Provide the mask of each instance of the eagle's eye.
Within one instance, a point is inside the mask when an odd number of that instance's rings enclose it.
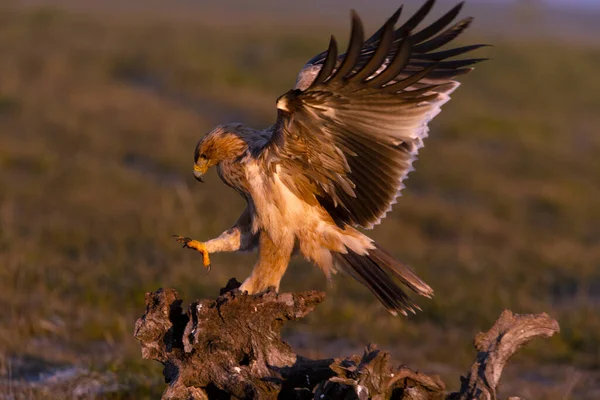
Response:
[[[204,160],[208,159],[207,158],[206,154],[202,153],[203,154],[200,154],[199,158]]]

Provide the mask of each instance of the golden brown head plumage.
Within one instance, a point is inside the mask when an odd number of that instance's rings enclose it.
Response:
[[[248,144],[244,137],[243,127],[239,124],[227,124],[225,125],[220,125],[204,136],[197,144],[194,156],[194,175],[196,179],[202,182],[202,177],[210,167],[217,165],[223,161],[236,159],[245,153],[248,149]]]

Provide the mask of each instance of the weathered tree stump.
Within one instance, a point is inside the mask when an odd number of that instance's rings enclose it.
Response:
[[[280,329],[284,321],[301,319],[326,297],[323,292],[279,293],[271,291],[250,296],[239,291],[239,282],[232,279],[217,299],[195,301],[183,314],[182,301],[174,289],[162,289],[146,294],[146,313],[136,322],[134,335],[142,344],[142,358],[157,360],[164,365],[163,374],[168,385],[163,394],[163,399],[361,399],[439,399],[456,400],[479,399],[496,400],[496,389],[502,370],[508,359],[518,348],[536,336],[549,337],[559,330],[558,323],[547,315],[515,315],[505,310],[490,331],[476,335],[475,344],[478,354],[467,377],[463,379],[460,393],[448,393],[443,382],[436,376],[428,376],[404,366],[394,368],[390,363],[390,355],[369,344],[363,355],[344,358],[313,360],[296,355],[280,336]]]

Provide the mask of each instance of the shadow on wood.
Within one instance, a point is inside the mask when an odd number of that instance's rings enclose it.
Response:
[[[163,399],[314,399],[445,399],[449,400],[496,399],[496,390],[504,365],[515,351],[534,337],[549,337],[559,330],[558,323],[546,314],[530,315],[517,315],[505,310],[489,332],[477,334],[475,345],[478,353],[467,377],[463,377],[460,393],[448,393],[443,382],[436,376],[428,376],[404,366],[392,367],[388,353],[369,345],[362,356],[317,360],[309,359],[296,355],[280,336],[280,328],[285,321],[300,319],[312,311],[325,297],[323,292],[277,293],[271,291],[254,295],[245,294],[238,290],[239,283],[232,278],[217,299],[195,301],[183,314],[182,301],[174,289],[162,289],[146,294],[146,313],[136,322],[134,336],[141,342],[143,358],[159,361],[164,365],[163,374],[168,385],[163,394]]]

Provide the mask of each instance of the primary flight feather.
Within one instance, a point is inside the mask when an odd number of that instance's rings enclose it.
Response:
[[[312,58],[299,73],[295,87],[277,99],[277,122],[263,131],[237,124],[219,125],[196,144],[194,174],[199,181],[208,168],[215,166],[222,180],[237,191],[247,201],[247,206],[234,226],[216,238],[202,242],[179,236],[177,241],[204,254],[204,266],[210,266],[209,254],[224,251],[247,251],[258,247],[259,258],[251,274],[239,288],[253,294],[273,287],[277,290],[293,253],[297,251],[315,264],[328,276],[338,271],[345,272],[369,288],[392,314],[411,312],[418,308],[399,286],[398,281],[422,296],[431,297],[434,291],[409,268],[356,228],[371,228],[381,221],[394,203],[428,132],[428,124],[459,85],[453,78],[471,71],[471,65],[483,60],[479,58],[448,60],[483,46],[475,45],[438,50],[466,29],[471,21],[470,17],[450,25],[461,9],[462,2],[426,28],[415,30],[431,9],[435,1],[429,0],[401,26],[395,29],[403,8],[398,9],[374,35],[365,40],[361,19],[353,11],[350,42],[345,54],[339,56],[335,38],[331,38],[328,50]]]

